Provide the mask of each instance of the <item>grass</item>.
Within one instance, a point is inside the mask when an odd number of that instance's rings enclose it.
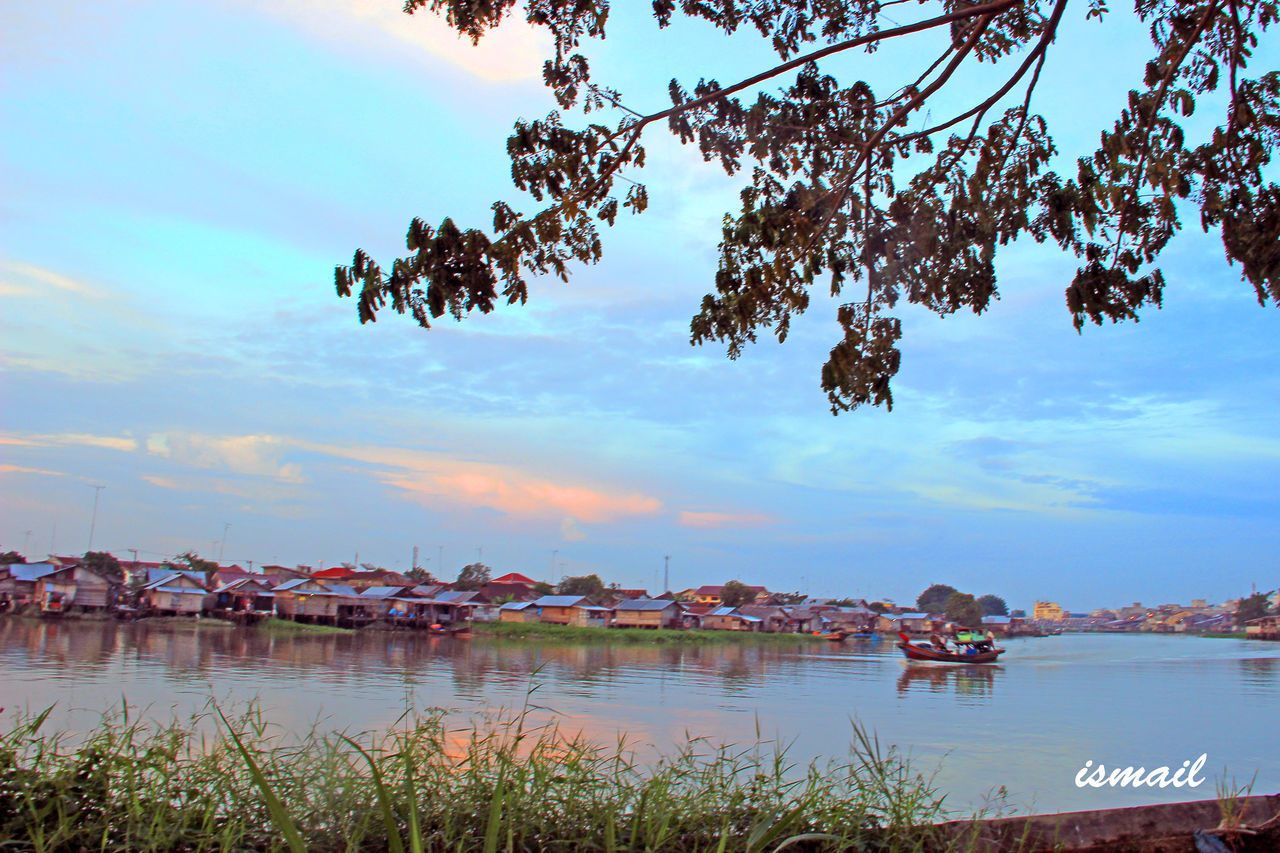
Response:
[[[497,622],[474,622],[472,630],[475,635],[505,639],[534,639],[573,642],[598,642],[632,644],[684,644],[695,645],[718,644],[783,644],[792,645],[826,641],[812,634],[778,633],[764,633],[733,631],[584,627],[534,623]]]
[[[351,629],[326,625],[302,623],[276,617],[272,617],[258,623],[253,627],[257,630],[275,634],[351,634],[355,632]]]
[[[942,796],[899,756],[856,727],[850,752],[840,761],[799,767],[788,761],[785,749],[727,747],[693,739],[654,764],[639,765],[626,743],[598,746],[552,725],[530,728],[526,712],[488,726],[450,731],[438,714],[406,715],[388,732],[285,735],[271,729],[254,706],[228,717],[219,708],[182,723],[144,723],[124,707],[104,717],[93,732],[77,737],[45,730],[48,712],[19,718],[0,738],[0,846],[15,851],[354,851],[492,853],[503,851],[703,851],[719,853],[796,850],[925,851],[946,848],[928,825],[942,818]],[[199,735],[214,722],[218,736]]]

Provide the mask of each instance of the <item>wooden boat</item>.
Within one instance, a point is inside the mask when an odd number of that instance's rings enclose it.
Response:
[[[908,659],[913,660],[966,664],[995,663],[1006,650],[987,646],[983,643],[971,641],[963,642],[957,641],[958,651],[941,651],[928,644],[912,642],[906,634],[899,632],[900,641],[897,645]]]
[[[820,638],[833,642],[842,642],[849,636],[848,633],[842,630],[831,630],[833,631],[821,632],[816,632]]]
[[[429,634],[433,635],[469,638],[471,634],[471,624],[454,625],[432,624],[426,629]]]

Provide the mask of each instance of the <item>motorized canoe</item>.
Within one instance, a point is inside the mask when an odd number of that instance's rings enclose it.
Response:
[[[906,634],[899,633],[900,641],[897,645],[908,659],[915,660],[949,663],[972,664],[995,663],[1006,650],[999,648],[980,649],[981,643],[957,643],[957,651],[942,651],[928,644],[912,642]]]

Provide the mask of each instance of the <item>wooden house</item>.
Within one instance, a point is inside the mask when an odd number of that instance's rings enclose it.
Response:
[[[399,585],[367,587],[360,592],[360,598],[366,600],[375,619],[385,619],[392,616],[392,610],[396,611],[395,616],[400,616],[402,612],[407,613],[407,601],[416,597],[412,595],[413,585]]]
[[[276,610],[281,617],[299,622],[328,621],[337,618],[337,599],[328,585],[312,578],[295,578],[278,585],[272,590],[275,595]]]
[[[822,627],[822,615],[820,611],[808,607],[788,608],[786,614],[788,626],[787,630],[797,633],[811,633],[820,631]]]
[[[451,590],[437,593],[434,599],[437,620],[443,624],[455,624],[474,620],[491,621],[496,618],[498,608],[479,590]]]
[[[62,568],[54,563],[43,562],[27,564],[10,564],[0,568],[0,610],[12,609],[36,601],[36,586],[40,579]]]
[[[74,607],[83,610],[98,610],[105,609],[114,603],[120,585],[107,577],[82,565],[73,564],[44,575],[35,583],[35,599],[43,612],[52,613],[65,612]]]
[[[710,630],[747,631],[760,631],[761,620],[755,617],[747,616],[739,612],[738,608],[720,607],[707,613],[702,617],[701,624],[702,628]]]
[[[198,615],[211,607],[214,597],[204,582],[200,573],[192,572],[174,571],[145,585],[139,593],[139,608],[154,613],[169,615]]]
[[[566,595],[547,595],[537,599],[532,603],[538,611],[540,621],[544,623],[585,627],[600,619],[593,615],[589,609],[598,609],[589,597]]]
[[[271,586],[264,577],[246,576],[224,584],[213,591],[214,600],[211,608],[214,615],[222,616],[228,618],[250,620],[258,618],[266,618],[275,615],[275,595]]]
[[[768,633],[777,633],[789,631],[789,621],[784,609],[777,606],[752,604],[740,606],[738,610],[742,615],[759,619],[759,630]]]
[[[885,633],[896,634],[900,632],[911,634],[921,634],[928,633],[933,630],[933,621],[928,614],[916,612],[897,614],[880,614],[875,621],[875,630]]]
[[[1245,623],[1246,637],[1250,639],[1271,640],[1280,640],[1280,615],[1269,615],[1250,620]]]
[[[628,599],[620,602],[612,609],[611,626],[619,628],[630,627],[655,629],[660,628],[682,628],[682,609],[675,601],[668,600]]]
[[[512,623],[539,622],[539,613],[532,600],[522,602],[509,602],[500,606],[498,613],[498,621]]]

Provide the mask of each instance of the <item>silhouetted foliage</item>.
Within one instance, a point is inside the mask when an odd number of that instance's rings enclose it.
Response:
[[[984,616],[1004,616],[1008,615],[1007,605],[1005,601],[1002,597],[992,594],[986,594],[978,598],[977,601],[981,608]]]
[[[123,583],[125,579],[123,567],[118,559],[110,553],[104,552],[85,552],[81,565],[104,576],[116,583]]]
[[[194,571],[209,575],[218,569],[217,563],[201,558],[196,551],[187,551],[175,558],[165,561],[161,566],[167,569],[185,571]]]
[[[26,557],[15,551],[10,550],[0,554],[0,565],[17,564],[27,564]]]
[[[945,617],[948,621],[968,627],[981,627],[983,614],[981,607],[971,594],[954,592],[947,599],[944,607]]]
[[[1270,605],[1267,596],[1261,593],[1256,593],[1242,599],[1236,611],[1235,618],[1237,624],[1242,624],[1250,620],[1259,618],[1268,615]]]
[[[416,583],[421,584],[433,584],[437,582],[436,578],[426,569],[422,567],[414,567],[406,572],[405,576]]]
[[[1056,244],[1082,261],[1065,294],[1074,327],[1137,318],[1140,309],[1162,303],[1165,279],[1156,261],[1181,224],[1177,210],[1198,209],[1200,226],[1221,231],[1227,261],[1238,264],[1261,304],[1280,298],[1280,190],[1267,173],[1280,128],[1280,71],[1249,75],[1245,66],[1278,13],[1276,0],[1134,0],[1135,13],[1152,35],[1144,74],[1097,148],[1061,175],[1047,169],[1056,148],[1046,121],[1031,108],[1048,51],[1076,49],[1084,62],[1094,46],[1064,44],[1059,31],[1068,0],[994,0],[886,8],[880,0],[788,0],[754,4],[654,2],[653,13],[662,28],[678,15],[703,20],[727,34],[756,31],[778,55],[778,64],[726,85],[708,76],[689,88],[674,79],[666,86],[672,106],[646,114],[633,108],[642,102],[592,80],[585,42],[605,37],[609,1],[406,0],[405,11],[435,11],[474,41],[522,11],[530,26],[547,30],[556,49],[542,73],[561,110],[583,109],[583,126],[566,125],[560,112],[517,122],[507,144],[515,186],[542,207],[529,214],[494,202],[492,232],[414,218],[405,237],[408,253],[385,270],[361,249],[334,276],[339,296],[357,296],[360,322],[372,321],[386,304],[428,328],[433,319],[527,301],[530,277],[568,277],[572,263],[596,263],[603,253],[599,224],[612,225],[620,211],[644,212],[648,191],[632,177],[645,164],[644,131],[658,124],[742,181],[741,210],[724,217],[714,287],[691,322],[691,343],[722,342],[733,359],[764,330],[784,340],[818,284],[842,300],[835,312],[842,332],[820,374],[833,413],[867,404],[893,406],[890,382],[900,368],[898,303],[904,300],[945,316],[963,310],[981,313],[997,298],[996,249],[1020,237]],[[875,80],[838,81],[822,64],[916,34],[918,65],[868,61]],[[961,70],[980,62],[996,69],[983,89],[955,99],[941,90]],[[1193,140],[1181,126],[1200,102],[1226,104],[1214,129]],[[1105,25],[1107,0],[1090,0],[1086,17]],[[645,51],[662,51],[657,35],[644,41]]]
[[[587,596],[597,600],[612,597],[606,595],[606,588],[604,583],[598,575],[592,574],[585,576],[574,576],[564,577],[555,589],[556,594],[566,595]]]
[[[457,590],[470,591],[479,589],[491,581],[490,568],[482,563],[475,563],[464,566],[452,587]]]
[[[916,603],[916,608],[919,612],[928,613],[937,613],[942,611],[945,607],[949,597],[958,591],[955,588],[945,584],[933,584],[918,596]]]
[[[723,586],[720,596],[722,605],[728,607],[735,607],[751,603],[756,599],[756,592],[738,580],[730,580]]]

